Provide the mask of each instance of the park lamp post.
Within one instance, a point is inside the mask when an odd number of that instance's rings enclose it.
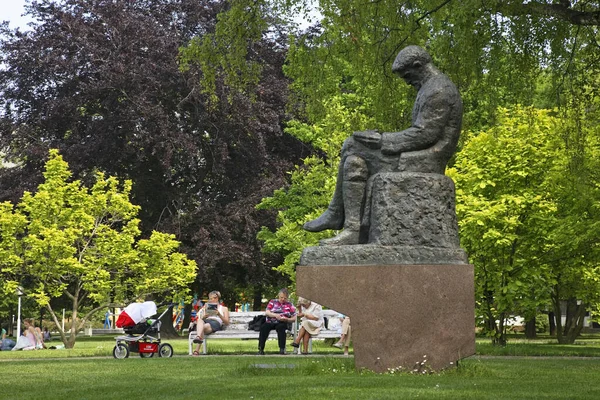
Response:
[[[24,294],[22,286],[18,286],[16,290],[16,291],[18,295],[18,302],[17,323],[17,335],[16,337],[17,341],[20,337],[21,331],[21,298]]]

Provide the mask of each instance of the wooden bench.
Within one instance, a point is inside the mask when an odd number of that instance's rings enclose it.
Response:
[[[260,332],[252,330],[248,330],[248,324],[257,316],[264,315],[264,311],[257,312],[253,311],[251,312],[229,312],[230,318],[229,325],[225,326],[223,330],[204,336],[204,340],[202,346],[202,354],[207,354],[207,344],[208,340],[221,339],[254,339],[258,340]],[[192,355],[195,344],[193,341],[197,335],[197,331],[195,327],[190,327],[188,334],[189,350],[189,354]],[[296,338],[295,324],[292,324],[294,329],[287,332],[288,336]],[[269,338],[277,338],[277,332],[273,329],[270,333]]]
[[[230,312],[230,323],[223,330],[204,336],[204,340],[202,346],[202,354],[207,354],[207,344],[208,340],[221,339],[259,339],[259,331],[248,330],[248,323],[252,321],[257,315],[264,315],[264,311],[256,312],[252,312]],[[328,326],[333,329],[326,329],[323,327],[318,335],[313,336],[309,342],[309,353],[312,353],[312,339],[322,340],[330,338],[334,338],[338,339],[340,337],[341,325],[340,314],[333,310],[323,310],[323,316],[328,318],[329,322]],[[188,345],[189,355],[192,355],[195,344],[193,341],[197,335],[196,327],[190,328],[188,334]],[[293,329],[287,332],[289,337],[296,338],[299,323],[292,324]],[[269,335],[269,339],[277,339],[277,332],[273,329]],[[294,353],[297,351],[299,355],[300,349],[294,349]],[[336,319],[340,322],[337,323]]]

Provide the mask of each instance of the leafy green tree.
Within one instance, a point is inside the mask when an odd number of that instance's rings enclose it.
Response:
[[[551,277],[547,267],[540,259],[548,246],[546,239],[556,225],[556,202],[543,186],[547,174],[557,159],[564,157],[559,150],[559,138],[551,132],[557,123],[547,112],[530,109],[517,108],[509,110],[503,110],[498,125],[488,130],[474,134],[467,139],[462,149],[457,155],[454,167],[449,169],[448,174],[455,180],[457,197],[457,214],[459,219],[461,242],[475,267],[477,312],[482,316],[486,333],[490,335],[495,343],[506,344],[505,320],[512,314],[535,314],[536,308],[547,306]]]
[[[531,104],[536,95],[536,82],[542,68],[547,67],[552,73],[552,83],[554,94],[563,84],[565,79],[576,75],[575,65],[579,61],[597,70],[598,62],[594,54],[597,44],[597,28],[600,24],[600,7],[597,1],[562,1],[540,0],[524,2],[519,0],[471,0],[455,1],[421,0],[406,2],[387,0],[366,3],[354,0],[322,0],[314,3],[320,13],[319,23],[302,34],[291,37],[287,74],[297,83],[295,87],[312,121],[327,114],[321,101],[345,90],[349,81],[371,100],[377,120],[398,127],[399,110],[397,100],[406,90],[396,83],[390,71],[391,63],[400,49],[407,44],[427,45],[438,64],[456,82],[464,97],[467,113],[466,124],[493,123],[497,107],[514,103]],[[261,21],[276,12],[280,15],[296,13],[310,3],[305,0],[285,1],[262,1],[238,0],[223,12],[212,39],[203,44],[206,53],[220,44],[256,40]],[[224,61],[227,65],[238,65],[232,70],[222,67],[225,74],[240,74],[240,69],[252,75],[253,65],[242,66],[237,59],[244,59],[246,52],[233,50]],[[248,29],[241,30],[230,23],[234,16],[242,17]]]
[[[586,157],[586,167],[573,169],[573,154],[565,148],[571,135],[568,119],[552,111],[518,107],[501,110],[498,125],[488,130],[470,134],[454,165],[447,173],[455,180],[457,189],[457,206],[462,244],[467,251],[476,270],[476,296],[478,315],[482,316],[484,327],[495,343],[502,344],[506,342],[504,321],[510,314],[519,314],[529,319],[535,316],[537,310],[553,310],[557,316],[561,316],[561,304],[567,304],[568,311],[565,326],[557,318],[557,340],[562,343],[572,343],[581,331],[586,310],[597,309],[600,287],[594,277],[599,254],[596,249],[599,216],[593,205],[599,201],[595,178],[583,178],[582,170],[598,163],[597,155]],[[596,148],[594,136],[588,134],[588,148]]]
[[[288,82],[282,71],[286,53],[286,31],[272,26],[254,37],[257,41],[221,41],[217,50],[200,54],[200,60],[181,51],[191,40],[210,43],[216,32],[219,12],[229,9],[230,2],[208,0],[124,0],[106,1],[70,0],[40,0],[31,3],[28,12],[34,23],[27,32],[12,31],[0,25],[0,143],[5,159],[13,163],[10,168],[0,168],[0,200],[18,201],[25,190],[33,191],[40,182],[44,156],[50,148],[58,148],[76,177],[89,184],[97,171],[132,181],[131,198],[139,206],[140,229],[147,236],[154,229],[176,234],[184,252],[198,263],[198,278],[192,286],[195,293],[219,289],[224,293],[247,284],[257,289],[280,282],[280,276],[270,269],[281,262],[281,256],[261,254],[262,243],[255,238],[261,226],[274,226],[277,213],[253,208],[261,199],[287,183],[287,172],[312,150],[282,130],[294,110],[287,110]],[[237,65],[250,65],[258,75],[242,92],[235,87],[243,75],[230,79],[215,77],[208,86],[206,76],[218,68],[218,57],[230,59],[238,50],[246,55]],[[229,19],[228,25],[240,32],[266,24],[262,21],[244,23]],[[246,12],[245,22],[255,14]],[[236,300],[227,298],[230,307]]]
[[[551,289],[552,310],[556,316],[567,313],[564,324],[557,316],[556,323],[557,340],[561,343],[573,343],[581,331],[586,313],[591,312],[597,316],[600,309],[600,286],[598,280],[598,262],[600,258],[598,251],[598,239],[600,223],[600,215],[597,204],[600,198],[598,171],[600,167],[600,138],[598,129],[600,118],[597,107],[590,107],[573,96],[570,106],[560,114],[561,119],[555,131],[560,138],[565,156],[556,161],[555,167],[548,176],[547,188],[554,193],[557,200],[557,215],[560,222],[555,230],[548,235],[553,244],[545,254],[552,271],[555,282]],[[598,104],[599,96],[590,94],[592,103]]]
[[[276,190],[272,196],[264,198],[257,208],[262,209],[279,209],[278,218],[279,227],[275,230],[264,226],[258,235],[258,239],[264,241],[264,252],[277,253],[285,255],[284,262],[275,269],[286,275],[294,282],[296,266],[304,247],[316,245],[318,240],[330,236],[333,232],[310,233],[302,229],[302,225],[309,219],[316,218],[328,204],[335,186],[341,146],[350,131],[371,128],[374,120],[366,113],[360,97],[352,93],[336,96],[325,102],[330,113],[318,124],[311,125],[297,121],[291,121],[286,131],[321,152],[322,157],[311,156],[304,159],[304,167],[294,169],[291,173],[291,184],[289,188]]]
[[[110,305],[123,306],[130,302],[150,296],[165,299],[186,295],[196,275],[196,263],[177,251],[179,244],[172,235],[154,231],[148,239],[140,239],[138,212],[140,207],[130,203],[131,181],[120,182],[115,178],[98,173],[91,188],[85,188],[79,180],[70,181],[71,175],[67,165],[56,150],[51,150],[44,174],[45,180],[35,193],[26,192],[16,208],[9,202],[1,203],[0,240],[2,284],[5,290],[13,293],[18,285],[23,286],[26,296],[33,299],[48,311],[54,322],[66,347],[71,349],[75,344],[77,333],[94,314]],[[62,328],[52,301],[62,297],[70,300],[72,315],[69,336]]]

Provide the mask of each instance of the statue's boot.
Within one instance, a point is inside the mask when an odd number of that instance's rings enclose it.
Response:
[[[327,229],[331,229],[338,230],[342,228],[344,223],[344,212],[341,208],[334,205],[330,204],[326,211],[317,218],[304,224],[303,229],[312,232],[319,232]]]
[[[320,245],[336,246],[343,245],[350,245],[359,244],[360,229],[360,225],[362,208],[366,185],[366,181],[360,181],[356,182],[348,181],[343,181],[343,194],[345,213],[343,231],[335,237],[321,240]]]

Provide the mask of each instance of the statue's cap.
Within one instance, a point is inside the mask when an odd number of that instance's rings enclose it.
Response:
[[[428,64],[432,62],[431,56],[422,48],[418,46],[414,45],[410,45],[401,50],[398,54],[394,62],[392,67],[392,71],[395,72],[403,71],[408,68],[415,65],[416,62],[419,65],[424,65]]]

